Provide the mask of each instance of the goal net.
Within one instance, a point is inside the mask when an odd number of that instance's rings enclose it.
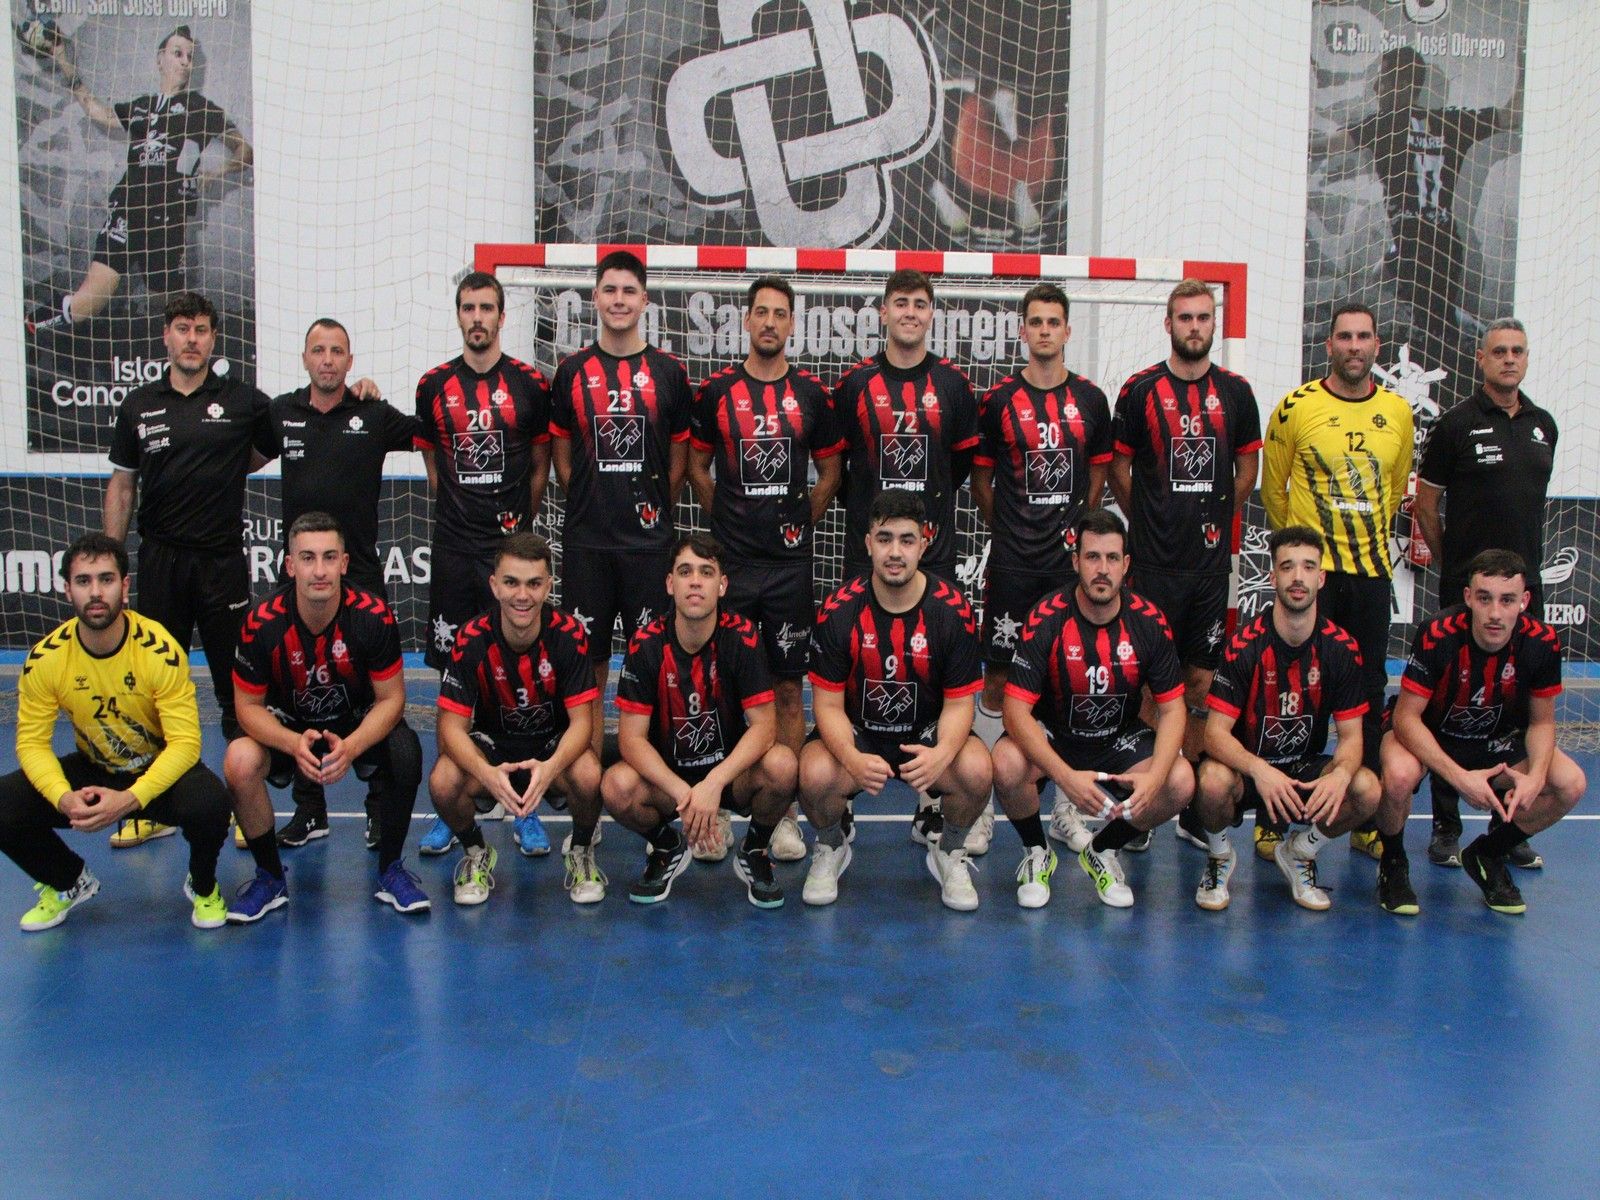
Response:
[[[878,306],[885,280],[896,269],[911,267],[931,274],[936,296],[928,350],[965,370],[978,396],[1027,361],[1020,337],[1019,299],[1029,286],[1042,280],[1057,283],[1069,295],[1072,336],[1065,355],[1070,369],[1099,383],[1113,403],[1123,380],[1168,352],[1162,322],[1169,290],[1182,278],[1199,278],[1213,285],[1221,334],[1213,352],[1220,362],[1239,357],[1245,334],[1246,269],[1238,263],[1003,253],[584,245],[480,245],[475,266],[494,273],[507,289],[507,350],[551,373],[560,359],[594,339],[593,291],[595,262],[613,248],[631,249],[647,263],[651,300],[641,324],[647,340],[682,360],[694,385],[749,353],[742,322],[747,286],[760,275],[775,274],[789,280],[796,290],[795,329],[787,349],[790,362],[817,375],[827,386],[882,345]],[[980,607],[989,539],[965,488],[957,506],[957,581]],[[836,502],[817,531],[814,589],[818,601],[840,581],[843,564],[843,514]],[[686,491],[676,514],[679,528],[704,528],[700,511]],[[558,543],[562,497],[554,485],[546,517]]]

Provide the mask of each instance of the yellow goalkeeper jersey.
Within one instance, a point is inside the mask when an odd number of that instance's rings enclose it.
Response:
[[[126,609],[127,632],[117,651],[103,658],[90,653],[79,639],[77,618],[69,620],[40,641],[27,655],[18,684],[17,757],[30,782],[53,806],[71,788],[51,745],[57,715],[65,711],[73,727],[77,750],[108,773],[139,776],[130,788],[142,807],[163,793],[200,759],[201,738],[195,692],[185,653],[160,624]]]
[[[1320,530],[1325,540],[1324,569],[1372,577],[1387,577],[1392,573],[1387,542],[1392,520],[1406,492],[1414,454],[1413,416],[1409,404],[1397,394],[1377,385],[1365,400],[1348,400],[1331,393],[1320,379],[1295,389],[1280,401],[1268,423],[1264,451],[1261,492],[1269,526],[1275,530],[1294,523]]]

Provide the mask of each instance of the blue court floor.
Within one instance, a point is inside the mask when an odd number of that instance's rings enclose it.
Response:
[[[664,905],[642,910],[624,896],[643,859],[640,841],[608,823],[599,855],[613,888],[603,905],[580,910],[564,897],[559,858],[518,859],[506,824],[488,827],[502,863],[492,901],[469,911],[450,903],[451,856],[419,864],[434,912],[406,919],[372,900],[373,868],[354,815],[335,821],[333,837],[288,854],[292,903],[255,926],[202,933],[188,925],[179,839],[113,853],[101,837],[72,836],[104,886],[57,931],[23,936],[13,924],[33,895],[11,864],[0,864],[0,1197],[1142,1197],[1594,1197],[1600,1190],[1593,1126],[1600,1096],[1600,821],[1572,821],[1538,838],[1548,869],[1519,877],[1531,907],[1522,919],[1491,914],[1462,874],[1427,865],[1425,822],[1408,831],[1423,916],[1393,919],[1372,903],[1373,864],[1336,845],[1322,857],[1335,908],[1323,916],[1296,910],[1276,869],[1251,857],[1236,876],[1231,910],[1207,915],[1191,903],[1202,856],[1161,829],[1149,854],[1128,857],[1138,906],[1113,912],[1065,854],[1050,907],[1026,913],[1014,905],[1015,834],[1002,823],[978,877],[983,906],[975,915],[944,911],[908,831],[906,793],[861,807],[866,819],[837,906],[813,911],[798,901],[804,863],[778,867],[791,900],[775,913],[749,907],[728,863],[690,868]],[[221,869],[225,887],[245,879],[250,858],[227,846]],[[360,810],[360,794],[346,783],[329,797],[335,810]]]

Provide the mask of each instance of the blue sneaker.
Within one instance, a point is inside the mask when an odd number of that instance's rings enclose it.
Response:
[[[551,843],[541,821],[536,813],[530,813],[526,816],[514,819],[513,826],[515,837],[520,853],[527,857],[535,857],[547,855],[551,850]]]
[[[286,878],[276,878],[262,868],[257,867],[255,876],[239,889],[226,914],[227,922],[236,924],[251,923],[260,919],[265,913],[288,904],[288,892]]]
[[[442,818],[435,817],[429,828],[420,840],[418,846],[419,853],[428,856],[444,855],[459,841]]]
[[[379,877],[380,888],[375,894],[375,898],[392,906],[397,912],[408,913],[430,910],[431,903],[427,895],[422,891],[418,877],[405,868],[404,859],[397,859]]]

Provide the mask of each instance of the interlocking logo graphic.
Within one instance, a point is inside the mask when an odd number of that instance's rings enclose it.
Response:
[[[1293,717],[1266,717],[1263,725],[1262,742],[1263,756],[1272,761],[1281,761],[1301,756],[1309,743],[1313,719],[1308,715]]]
[[[1092,734],[1101,733],[1116,727],[1122,714],[1123,702],[1120,696],[1072,696],[1070,727],[1075,732]]]
[[[770,0],[720,0],[717,6],[722,47],[680,65],[665,91],[665,122],[672,155],[686,185],[715,207],[751,202],[764,233],[773,245],[844,246],[875,243],[893,218],[893,171],[921,158],[936,139],[941,123],[942,83],[936,58],[921,26],[904,15],[880,12],[851,17],[845,0],[801,0],[807,27],[756,36],[757,15],[771,6]],[[790,76],[819,71],[827,89],[827,121],[819,128],[813,119],[800,131],[778,126],[772,94]],[[732,115],[737,145],[716,145],[708,125],[708,112],[725,98]],[[801,197],[833,180],[831,204],[801,206]]]
[[[1192,482],[1210,482],[1213,478],[1213,465],[1215,461],[1215,440],[1210,437],[1179,437],[1172,440],[1171,482],[1177,483]]]
[[[903,728],[910,717],[917,700],[917,685],[913,682],[900,682],[888,680],[864,680],[863,685],[863,723],[868,726],[890,729]]]
[[[533,734],[545,732],[553,728],[553,718],[552,707],[549,702],[542,702],[526,707],[500,706],[501,725],[508,733],[525,734]]]
[[[348,709],[347,693],[343,685],[324,686],[298,691],[295,695],[295,709],[302,719],[315,720],[338,715]]]
[[[922,434],[889,434],[880,438],[880,452],[884,467],[880,474],[885,481],[926,481],[927,436]]]
[[[618,417],[595,417],[596,440],[603,457],[613,460],[633,460],[641,458],[642,454],[635,453],[642,443],[644,435],[643,418],[635,416]]]
[[[696,717],[680,718],[675,721],[675,741],[681,753],[692,756],[704,754],[716,745],[718,738],[717,713],[705,712]]]
[[[790,457],[789,438],[780,438],[767,441],[752,439],[741,439],[741,471],[744,484],[758,486],[788,482]]]
[[[1470,739],[1478,739],[1488,737],[1498,726],[1502,709],[1500,704],[1488,705],[1452,705],[1441,722],[1439,732],[1451,736]]]
[[[1026,474],[1029,496],[1046,495],[1057,495],[1071,491],[1073,458],[1070,451],[1061,449],[1047,450],[1028,450],[1026,456]]]

